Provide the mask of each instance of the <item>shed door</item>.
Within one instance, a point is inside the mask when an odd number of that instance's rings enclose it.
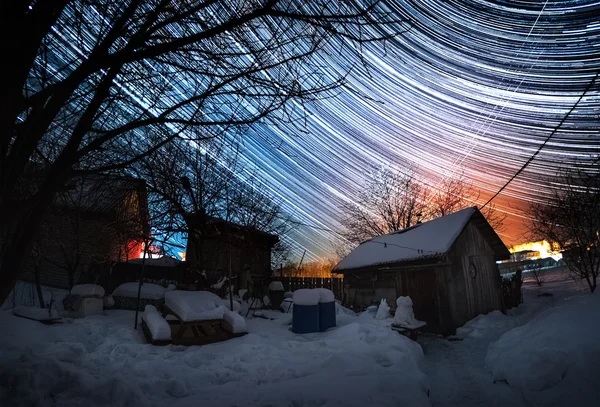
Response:
[[[430,328],[436,328],[439,324],[439,316],[437,300],[437,291],[435,273],[433,269],[423,269],[412,271],[402,271],[397,274],[400,281],[399,288],[399,295],[406,296],[410,296],[413,302],[413,308],[415,316],[418,320],[426,321]]]

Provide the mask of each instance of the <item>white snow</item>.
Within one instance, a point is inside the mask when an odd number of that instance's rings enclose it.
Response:
[[[598,380],[600,376],[600,326],[599,322],[600,308],[600,295],[594,294],[575,304],[569,303],[551,308],[526,324],[508,331],[489,347],[486,359],[486,365],[490,370],[495,380],[504,381],[525,393],[546,390],[546,398],[556,403],[560,400],[564,405],[591,406],[600,406],[600,394],[597,390]]]
[[[269,285],[269,290],[272,291],[284,291],[284,289],[283,285],[281,281],[272,281]]]
[[[382,299],[378,308],[377,311],[375,318],[377,320],[385,320],[389,318],[390,316],[390,308],[388,304],[387,305],[387,301],[384,297],[384,299]]]
[[[361,321],[355,316],[344,314],[337,319],[339,326],[322,333],[296,335],[289,330],[289,315],[273,312],[282,319],[269,320],[260,318],[247,320],[248,335],[211,345],[186,347],[180,346],[155,347],[146,344],[141,331],[132,329],[135,312],[124,310],[108,310],[105,316],[95,316],[65,324],[48,326],[0,311],[0,406],[82,406],[90,407],[161,406],[187,407],[196,406],[246,406],[250,407],[285,406],[361,407],[370,405],[424,407],[429,406],[426,381],[420,367],[423,360],[423,352],[418,344],[385,327]]]
[[[293,303],[297,305],[318,305],[320,298],[320,294],[318,291],[311,289],[300,289],[293,292]]]
[[[214,289],[216,290],[221,289],[226,281],[229,279],[223,275],[218,281],[218,282],[210,286]]]
[[[147,283],[143,283],[141,289],[140,298],[146,299],[157,300],[161,299],[165,297],[165,288],[159,285],[155,284]],[[139,282],[130,282],[119,285],[113,292],[111,296],[116,296],[133,298],[137,298],[139,286]]]
[[[32,319],[39,321],[42,321],[55,319],[59,319],[60,317],[59,313],[55,309],[51,309],[36,307],[21,306],[17,306],[12,309],[13,314],[19,316]]]
[[[234,299],[233,302],[233,311],[237,311],[240,310],[241,306],[240,302]],[[231,303],[229,299],[227,298],[223,299],[221,299],[223,305],[229,309],[231,309]]]
[[[153,305],[146,305],[144,312],[143,318],[147,325],[154,340],[171,340],[171,331],[170,327],[168,323]]]
[[[313,290],[316,290],[319,294],[319,302],[322,303],[327,303],[335,301],[335,297],[334,293],[330,290],[325,288],[317,288]]]
[[[223,304],[223,300],[213,293],[205,291],[188,291],[176,290],[167,293],[165,296],[165,304],[184,321],[196,321],[216,319],[222,319],[226,308]]]
[[[237,313],[229,310],[226,310],[223,315],[223,319],[231,325],[233,333],[241,333],[248,332],[246,322],[244,318]]]
[[[409,296],[399,296],[396,302],[397,306],[393,322],[395,326],[412,329],[418,328],[426,325],[426,323],[422,321],[417,320],[414,315],[413,306],[413,302]]]
[[[450,248],[476,210],[475,208],[471,207],[409,228],[371,239],[362,243],[339,262],[333,270],[352,269],[377,264],[390,263],[438,255],[446,253]]]
[[[101,298],[105,295],[105,291],[103,287],[95,284],[80,284],[78,285],[74,285],[71,290],[71,294],[80,296],[85,297],[94,297]]]

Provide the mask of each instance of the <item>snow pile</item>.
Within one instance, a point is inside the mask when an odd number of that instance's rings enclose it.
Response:
[[[141,287],[140,298],[154,300],[159,300],[165,297],[165,288],[159,285],[155,284],[147,283],[143,283]],[[113,292],[111,296],[116,296],[132,298],[137,298],[139,287],[139,282],[130,282],[119,285]]]
[[[293,303],[296,305],[318,305],[320,298],[320,294],[318,291],[311,289],[300,289],[293,292]]]
[[[244,333],[248,331],[245,319],[237,313],[229,310],[224,311],[223,319],[232,327],[232,333]]]
[[[384,297],[384,299],[382,299],[376,314],[375,319],[380,320],[384,320],[390,317],[390,308],[388,304],[387,305],[387,301]]]
[[[31,319],[39,321],[46,321],[59,319],[61,318],[57,310],[37,307],[20,306],[16,306],[12,311],[14,315]]]
[[[173,284],[169,284],[165,289],[165,295],[166,293],[166,292],[173,291],[177,289],[177,287]]]
[[[171,331],[170,327],[168,323],[161,315],[156,308],[152,305],[146,305],[144,312],[143,318],[150,331],[151,335],[154,340],[171,340]]]
[[[269,285],[269,290],[272,291],[284,291],[284,289],[283,285],[281,281],[272,281]]]
[[[395,313],[393,325],[397,326],[412,329],[418,328],[427,324],[422,321],[417,320],[414,315],[413,306],[413,302],[409,296],[405,297],[401,296],[396,300],[397,308]]]
[[[330,290],[325,288],[315,288],[317,289],[313,289],[319,293],[319,302],[322,303],[326,303],[333,302],[335,301],[335,297],[334,293]]]
[[[486,365],[496,381],[506,381],[510,386],[518,388],[527,397],[543,402],[550,402],[555,405],[600,406],[600,394],[597,390],[597,383],[600,372],[600,325],[597,318],[600,313],[600,295],[592,294],[584,301],[574,305],[565,305],[549,309],[528,323],[507,332],[489,347],[486,359]]]
[[[165,298],[165,305],[178,315],[184,321],[196,321],[216,319],[222,319],[226,308],[223,304],[223,300],[213,293],[205,291],[186,291],[177,290],[166,293]]]
[[[100,298],[104,297],[105,293],[104,288],[98,285],[94,284],[81,284],[77,285],[74,285],[71,290],[71,294],[83,297],[95,297]]]
[[[479,315],[466,323],[463,327],[457,328],[456,333],[456,337],[467,338],[467,337],[474,338],[479,338],[492,331],[514,327],[517,322],[514,317],[502,314],[503,313],[497,310],[484,315]]]

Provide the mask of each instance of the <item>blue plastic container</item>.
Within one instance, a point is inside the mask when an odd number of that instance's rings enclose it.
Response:
[[[319,332],[320,323],[319,312],[319,305],[303,305],[293,304],[292,332],[301,334]]]
[[[319,331],[321,332],[325,331],[330,328],[336,326],[336,312],[335,301],[331,302],[323,303],[318,303],[319,311]]]

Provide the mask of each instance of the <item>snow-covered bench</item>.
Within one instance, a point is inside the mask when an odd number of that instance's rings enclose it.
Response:
[[[246,323],[243,317],[235,312],[230,310],[223,304],[223,300],[213,293],[205,291],[181,291],[177,290],[166,293],[162,317],[166,319],[171,330],[172,343],[179,345],[199,345],[217,342],[244,335],[247,333]],[[173,319],[167,319],[169,315]]]

